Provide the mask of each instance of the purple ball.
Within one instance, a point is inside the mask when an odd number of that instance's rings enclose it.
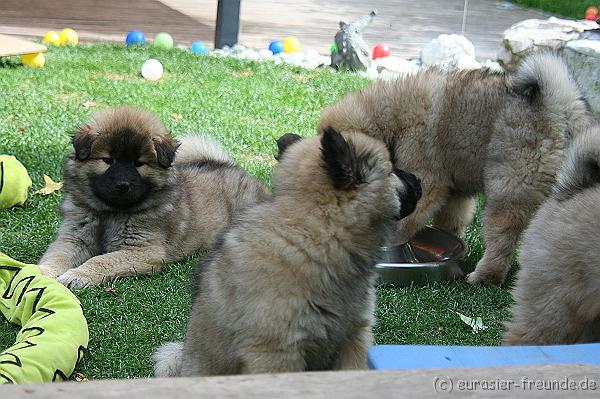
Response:
[[[145,38],[143,33],[139,30],[132,30],[130,31],[129,31],[126,37],[126,44],[127,46],[140,44],[144,44],[145,42]]]
[[[283,42],[280,40],[276,40],[271,42],[268,49],[274,54],[277,54],[283,52]]]

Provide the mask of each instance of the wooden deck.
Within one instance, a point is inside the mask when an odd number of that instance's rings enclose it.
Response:
[[[479,369],[451,369],[400,371],[367,371],[323,372],[222,377],[160,379],[108,380],[78,383],[74,382],[36,385],[0,385],[0,398],[5,399],[83,399],[118,398],[141,399],[238,398],[280,399],[319,398],[334,399],[395,398],[488,397],[502,398],[529,397],[546,399],[550,396],[567,397],[579,396],[597,397],[600,389],[600,367],[579,365],[550,365],[546,366],[510,367]]]
[[[374,0],[367,2],[356,0],[301,0],[285,2],[273,0],[242,0],[240,43],[254,47],[265,48],[271,40],[292,34],[300,39],[305,49],[313,48],[325,53],[331,44],[340,19],[351,20],[368,13],[373,7],[380,12],[364,36],[368,44],[383,42],[389,44],[394,54],[408,57],[417,56],[420,47],[442,33],[460,33],[464,0]],[[79,31],[81,41],[113,40],[122,41],[128,29],[141,29],[150,38],[160,31],[170,32],[178,44],[188,45],[195,40],[203,40],[213,45],[217,0],[51,0],[0,0],[0,33],[40,38],[47,30],[59,30],[67,26]],[[475,45],[477,58],[495,58],[500,46],[502,32],[515,22],[529,18],[546,18],[544,13],[519,8],[508,10],[498,8],[499,2],[494,0],[470,0],[465,34]]]

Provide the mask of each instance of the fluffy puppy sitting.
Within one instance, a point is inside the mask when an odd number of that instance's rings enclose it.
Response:
[[[273,200],[256,205],[242,214],[228,227],[198,268],[196,294],[190,314],[185,343],[167,343],[154,354],[156,376],[183,376],[282,372],[365,368],[367,351],[372,343],[371,327],[373,322],[375,262],[378,250],[393,234],[396,221],[413,211],[419,196],[419,183],[415,176],[394,169],[384,144],[360,133],[341,134],[332,129],[326,129],[322,135],[295,141],[286,148],[274,175],[276,194]]]
[[[172,137],[158,118],[149,112],[127,107],[104,109],[94,115],[89,123],[78,128],[73,137],[74,150],[64,167],[64,187],[66,194],[61,207],[63,219],[56,238],[39,262],[42,272],[73,288],[99,284],[118,277],[156,272],[167,262],[176,261],[200,248],[210,246],[217,235],[238,210],[270,197],[269,193],[263,185],[235,164],[223,148],[215,141],[207,137],[191,136],[182,139],[181,144]]]
[[[558,182],[551,196],[540,208],[525,233],[519,260],[520,267],[513,293],[515,302],[511,310],[513,319],[506,323],[504,343],[508,345],[542,345],[600,341],[600,242],[600,128],[593,128],[576,139],[558,176]]]

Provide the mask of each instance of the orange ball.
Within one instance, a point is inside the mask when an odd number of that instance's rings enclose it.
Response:
[[[598,17],[599,11],[597,7],[591,6],[592,7],[588,7],[585,12],[585,19],[588,20],[596,20]]]

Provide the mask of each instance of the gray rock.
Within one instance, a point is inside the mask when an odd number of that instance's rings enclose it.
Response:
[[[442,34],[421,48],[420,55],[420,59],[423,66],[436,66],[445,70],[466,69],[475,69],[480,68],[480,64],[475,60],[475,49],[472,43],[468,39],[461,35],[451,34]]]
[[[503,45],[504,49],[499,55],[500,61],[511,68],[515,65],[530,51],[542,48],[547,49],[559,50],[565,47],[568,42],[579,39],[584,32],[598,28],[598,24],[593,21],[577,21],[562,19],[552,17],[547,20],[535,19],[524,20],[515,24],[504,32]]]
[[[595,114],[600,117],[600,40],[580,39],[597,37],[598,24],[593,21],[576,21],[560,19],[552,17],[547,20],[541,20],[537,19],[521,21],[504,32],[504,50],[499,57],[499,61],[509,68],[513,68],[529,52],[538,50],[551,49],[563,56],[574,76],[589,102]]]
[[[600,117],[600,41],[590,40],[577,40],[569,42],[560,52],[572,71],[577,82],[587,99],[592,109],[597,116]]]

